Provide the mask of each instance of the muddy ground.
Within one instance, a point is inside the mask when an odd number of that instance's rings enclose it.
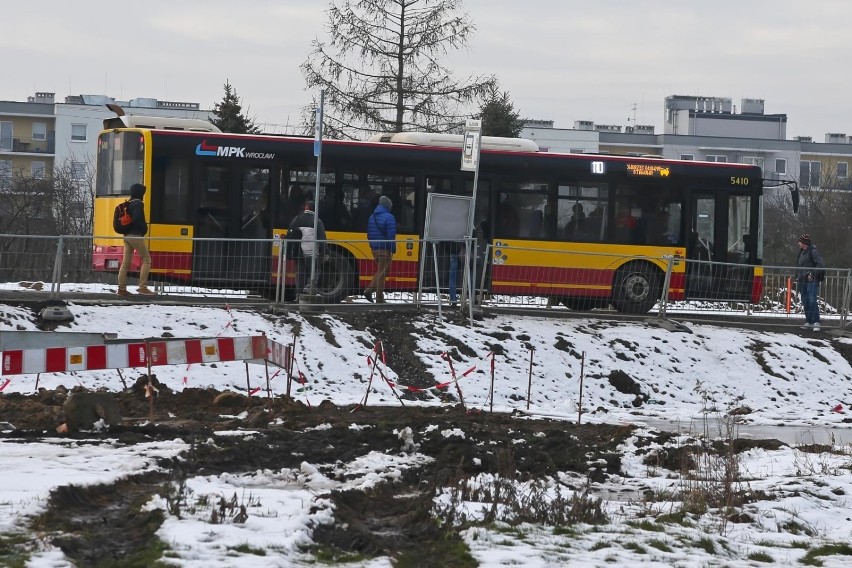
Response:
[[[151,381],[160,391],[152,405],[143,395],[148,376],[130,377],[130,388],[116,396],[124,422],[101,434],[67,434],[70,438],[118,440],[121,445],[182,438],[194,447],[183,459],[163,463],[163,473],[132,477],[110,486],[60,487],[52,492],[46,512],[33,520],[31,530],[62,550],[78,566],[149,566],[163,551],[155,533],[163,521],[162,511],[143,512],[141,506],[157,494],[168,494],[184,477],[294,468],[305,462],[318,465],[351,460],[372,451],[399,454],[401,442],[396,432],[410,426],[417,435],[418,451],[435,459],[428,466],[404,472],[402,479],[370,491],[335,492],[337,523],[315,531],[316,551],[326,559],[390,556],[406,566],[474,566],[457,533],[439,526],[430,515],[434,491],[455,481],[480,472],[508,474],[523,479],[574,471],[598,480],[621,469],[618,445],[630,432],[626,427],[582,426],[518,416],[467,410],[447,391],[445,405],[433,407],[395,406],[339,407],[327,402],[312,408],[288,398],[252,397],[191,388],[176,393],[152,376]],[[32,395],[0,394],[0,420],[13,424],[17,430],[0,435],[23,442],[51,436],[64,419],[62,407],[68,392],[61,388]],[[420,361],[413,354],[411,335],[402,318],[390,313],[346,316],[347,324],[370,331],[384,342],[392,366],[409,384],[432,385]],[[208,442],[214,430],[254,429],[260,434],[253,437],[217,437],[215,447]],[[14,545],[0,540],[0,561],[15,556]],[[443,437],[442,430],[461,428],[467,436]],[[350,428],[354,424],[372,425],[367,429]],[[332,426],[325,429],[310,429],[321,424]],[[246,418],[232,418],[246,411]]]

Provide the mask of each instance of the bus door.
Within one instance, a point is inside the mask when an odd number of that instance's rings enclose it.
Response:
[[[716,199],[714,195],[697,193],[692,195],[687,236],[686,297],[690,299],[711,298],[715,295],[715,279],[713,262],[718,260],[716,256],[717,249],[715,245],[716,227]]]
[[[751,295],[753,268],[749,265],[754,256],[751,250],[750,219],[751,199],[748,195],[710,194],[697,193],[692,195],[687,244],[687,273],[686,286],[687,299],[712,299],[721,298],[748,301]]]
[[[196,220],[195,234],[200,239],[195,242],[193,254],[193,276],[195,280],[243,282],[249,283],[268,282],[270,278],[271,241],[254,241],[246,239],[271,239],[271,220],[269,212],[270,170],[263,168],[237,168],[226,166],[202,164],[199,178],[201,183]]]

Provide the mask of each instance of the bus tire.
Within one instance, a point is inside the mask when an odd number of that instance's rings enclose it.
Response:
[[[617,310],[624,313],[641,314],[647,313],[652,309],[659,299],[661,291],[661,283],[662,275],[659,269],[647,262],[631,262],[617,270],[615,275],[613,293],[613,302]]]
[[[338,303],[355,292],[354,284],[358,280],[354,260],[346,251],[336,247],[329,247],[328,260],[322,262],[322,269],[319,279],[317,292],[322,298],[322,303],[330,304]]]

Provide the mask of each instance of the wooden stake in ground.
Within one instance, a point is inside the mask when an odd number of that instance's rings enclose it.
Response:
[[[528,386],[527,405],[526,407],[528,411],[530,407],[531,390],[532,380],[533,360],[533,356],[535,348],[531,346],[529,347],[530,353],[530,358],[529,373]]]
[[[584,368],[585,352],[582,352],[581,357],[580,383],[579,393],[578,408],[578,425],[581,424],[582,408],[583,381],[584,377]]]
[[[150,340],[145,340],[145,349],[147,372],[147,378],[148,380],[146,388],[146,394],[149,399],[149,420],[153,421],[154,417],[154,395],[155,389],[152,383],[152,362],[150,344]]]
[[[490,413],[494,414],[493,413],[494,391],[495,367],[495,353],[492,351],[490,354],[491,359],[490,366],[491,379],[490,388]]]

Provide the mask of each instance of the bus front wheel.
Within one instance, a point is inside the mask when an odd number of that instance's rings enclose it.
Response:
[[[613,298],[615,306],[619,312],[641,314],[649,312],[659,300],[661,289],[660,290],[661,275],[658,269],[647,263],[631,262],[619,269],[616,273],[613,291]]]

